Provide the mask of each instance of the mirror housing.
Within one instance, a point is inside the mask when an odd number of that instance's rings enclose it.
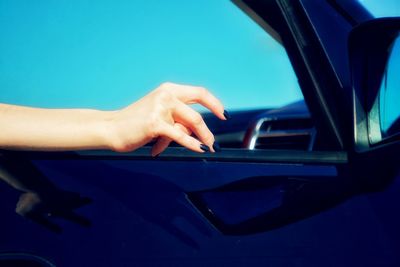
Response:
[[[400,18],[379,18],[361,24],[352,30],[349,37],[349,51],[352,82],[354,125],[354,130],[355,150],[358,152],[368,151],[378,146],[384,145],[400,139],[398,134],[382,139],[380,119],[381,115],[379,106],[380,92],[382,82],[385,76],[388,62],[391,52],[392,45],[398,36],[400,29]]]

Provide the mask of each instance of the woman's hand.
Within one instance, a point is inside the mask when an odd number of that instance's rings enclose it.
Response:
[[[197,103],[202,105],[212,111],[216,116],[222,120],[226,120],[224,108],[220,101],[204,88],[170,83],[164,83],[153,91],[138,101],[121,110],[112,112],[107,120],[111,125],[113,131],[110,148],[115,151],[122,152],[132,151],[140,147],[153,140],[157,140],[152,151],[153,156],[160,154],[169,144],[172,140],[191,150],[198,152],[204,152],[208,150],[214,152],[214,137],[199,113],[187,105]],[[190,135],[194,133],[197,139]]]
[[[121,110],[113,111],[104,111],[89,109],[50,109],[36,108],[4,104],[0,104],[0,147],[6,149],[55,151],[70,150],[109,149],[120,152],[132,151],[144,145],[153,140],[158,140],[152,151],[153,156],[159,154],[168,146],[170,142],[174,141],[196,152],[214,151],[214,137],[204,122],[200,114],[187,105],[198,103],[209,109],[220,119],[225,120],[224,109],[220,101],[204,88],[170,83],[165,83],[138,101]],[[191,136],[192,131],[198,139]]]

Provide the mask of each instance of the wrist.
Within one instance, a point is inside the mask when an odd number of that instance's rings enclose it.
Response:
[[[101,148],[109,150],[116,151],[118,146],[118,136],[116,126],[116,115],[118,111],[99,111],[99,118],[98,123],[96,129],[96,135],[97,135],[99,139],[99,143],[101,144]]]

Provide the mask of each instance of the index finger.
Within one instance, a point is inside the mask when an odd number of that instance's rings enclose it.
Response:
[[[213,113],[219,118],[223,120],[227,119],[224,114],[225,110],[223,105],[219,99],[218,99],[204,87],[185,85],[178,84],[168,83],[168,87],[173,89],[173,94],[181,101],[186,104],[193,104],[197,103],[200,104],[208,109]]]

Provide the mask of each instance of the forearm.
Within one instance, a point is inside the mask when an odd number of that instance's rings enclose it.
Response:
[[[102,149],[109,148],[109,141],[111,138],[111,129],[108,128],[108,119],[111,112],[86,109],[46,109],[26,107],[4,104],[0,104],[0,147],[8,149],[41,150],[67,150],[90,149]]]
[[[181,85],[170,83],[164,83],[157,88],[139,100],[122,109],[114,111],[104,111],[85,109],[46,109],[0,104],[0,148],[30,150],[71,150],[94,149],[109,149],[119,152],[126,152],[135,150],[153,140],[158,140],[152,155],[160,154],[172,140],[196,152],[214,151],[214,136],[199,113],[187,105],[197,103],[209,109],[218,117],[223,120],[227,119],[222,103],[204,88],[200,87]]]

